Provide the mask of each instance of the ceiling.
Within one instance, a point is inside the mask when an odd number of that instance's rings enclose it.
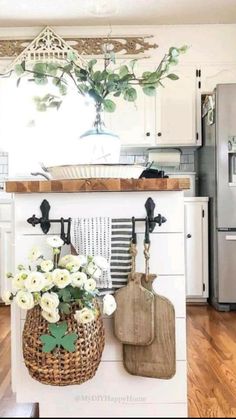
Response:
[[[236,23],[236,0],[0,0],[0,27],[58,25],[62,26],[99,25],[152,25],[185,24],[228,23]]]

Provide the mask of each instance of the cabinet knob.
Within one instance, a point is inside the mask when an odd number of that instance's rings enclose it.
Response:
[[[158,137],[162,136],[162,134],[163,133],[159,132],[157,134]]]
[[[147,132],[146,135],[148,138],[150,136],[150,132]]]
[[[187,238],[191,238],[192,236],[189,232],[187,235]]]

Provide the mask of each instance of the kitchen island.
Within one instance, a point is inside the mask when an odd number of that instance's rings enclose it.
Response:
[[[186,335],[185,320],[185,270],[184,247],[184,204],[183,189],[189,188],[189,179],[100,179],[48,181],[10,181],[6,183],[6,191],[14,194],[14,201],[12,215],[13,229],[12,250],[14,258],[14,265],[24,262],[31,247],[38,246],[43,249],[44,254],[51,256],[45,242],[45,236],[38,224],[34,228],[26,221],[34,214],[40,218],[40,205],[45,198],[50,204],[50,218],[55,219],[74,217],[91,217],[104,216],[116,218],[146,217],[145,203],[150,196],[156,204],[155,215],[161,214],[168,220],[159,227],[158,224],[151,236],[151,247],[150,272],[158,275],[153,287],[157,293],[170,299],[175,308],[176,324],[176,374],[168,380],[141,377],[130,375],[124,368],[122,360],[122,346],[113,336],[112,318],[104,318],[106,333],[106,343],[100,366],[94,378],[81,385],[62,387],[55,387],[41,384],[30,377],[23,361],[21,337],[25,314],[13,304],[12,311],[12,385],[18,402],[39,402],[40,417],[187,417]],[[140,222],[137,226],[138,246],[137,271],[144,271],[143,245],[144,233],[144,223]],[[53,223],[48,235],[60,234],[60,224]]]

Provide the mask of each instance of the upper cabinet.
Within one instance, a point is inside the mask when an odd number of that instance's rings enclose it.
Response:
[[[128,145],[149,146],[155,144],[155,116],[156,102],[155,97],[149,97],[144,94],[139,86],[136,86],[138,96],[136,102],[128,102],[120,98],[116,98],[116,112],[104,115],[106,127],[120,136],[122,145]]]
[[[201,89],[202,93],[209,93],[213,91],[217,84],[224,83],[236,83],[236,65],[221,63],[223,64],[217,65],[201,65],[200,71],[201,85]]]
[[[179,76],[179,80],[175,81],[166,79],[164,82],[165,87],[159,89],[157,96],[156,121],[156,145],[194,145],[198,144],[196,121],[197,121],[196,111],[198,102],[198,97],[200,97],[200,90],[198,86],[198,81],[196,75],[196,69],[192,67],[179,67],[173,68],[173,72]]]
[[[164,80],[164,87],[160,87],[157,91],[156,97],[150,97],[145,95],[140,87],[137,87],[138,99],[134,102],[127,102],[120,98],[116,98],[117,110],[111,114],[105,114],[105,123],[108,129],[119,135],[123,145],[131,146],[182,145],[194,145],[198,144],[196,122],[197,118],[196,116],[197,102],[200,91],[197,84],[196,71],[195,67],[175,67],[172,72],[179,76],[179,80],[175,81],[168,79]]]

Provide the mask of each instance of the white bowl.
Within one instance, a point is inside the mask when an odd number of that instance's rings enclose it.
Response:
[[[135,179],[139,178],[145,167],[140,165],[118,164],[93,164],[89,165],[83,164],[76,165],[70,165],[54,166],[46,168],[46,171],[50,174],[52,179],[70,179],[93,178],[135,178]]]

